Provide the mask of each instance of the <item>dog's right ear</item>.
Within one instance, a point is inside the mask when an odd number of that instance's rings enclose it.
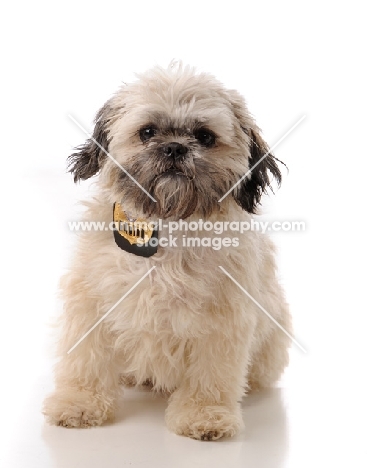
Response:
[[[92,137],[87,140],[84,144],[76,148],[76,151],[68,157],[68,172],[72,173],[74,177],[74,182],[87,179],[98,173],[107,157],[109,142],[109,122],[111,114],[111,108],[107,102],[98,112],[95,119],[95,125]]]

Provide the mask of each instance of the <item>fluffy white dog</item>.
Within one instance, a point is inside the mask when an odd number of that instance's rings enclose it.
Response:
[[[219,235],[202,227],[221,222],[250,222],[263,193],[270,185],[269,173],[280,183],[281,174],[242,98],[236,91],[226,89],[214,78],[178,64],[165,69],[156,67],[119,90],[97,114],[93,136],[70,157],[70,169],[76,181],[89,178],[98,173],[98,197],[87,202],[84,221],[118,223],[118,229],[81,232],[71,271],[62,279],[61,286],[64,303],[61,338],[58,346],[59,362],[56,367],[55,392],[44,402],[44,411],[50,423],[70,427],[97,426],[112,417],[120,400],[122,383],[140,385],[149,382],[153,389],[170,393],[166,416],[167,426],[176,433],[202,440],[211,440],[234,435],[242,426],[240,400],[247,390],[270,386],[278,379],[288,361],[289,338],[233,281],[225,272],[229,273],[287,332],[291,331],[288,309],[276,276],[273,245],[267,237],[257,231],[249,230],[233,239],[226,231]],[[179,222],[184,229],[177,230],[169,237],[169,222]],[[251,173],[227,195],[223,197],[252,167]],[[135,228],[135,220],[147,223],[144,228]],[[157,229],[154,223],[163,220]],[[79,341],[98,322],[93,330]]]

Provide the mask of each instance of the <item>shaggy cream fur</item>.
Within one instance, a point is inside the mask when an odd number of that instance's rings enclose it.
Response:
[[[288,361],[289,338],[218,268],[223,266],[286,330],[291,331],[288,309],[276,276],[273,244],[262,233],[251,231],[239,235],[239,247],[223,247],[219,250],[201,246],[186,248],[179,243],[183,235],[194,237],[229,237],[227,232],[220,236],[204,231],[176,233],[178,247],[159,247],[156,255],[146,258],[125,252],[116,245],[111,231],[81,232],[71,270],[61,281],[64,310],[61,318],[62,330],[58,348],[59,361],[55,373],[55,392],[44,401],[44,412],[50,423],[70,427],[97,426],[112,417],[122,394],[122,383],[139,385],[150,382],[154,389],[171,393],[165,418],[168,426],[175,433],[203,440],[211,440],[234,435],[243,425],[239,402],[246,391],[271,385],[278,379]],[[185,220],[250,221],[253,215],[241,200],[240,187],[218,204],[217,199],[251,166],[251,131],[256,137],[257,147],[267,148],[241,97],[233,91],[227,91],[212,76],[196,74],[192,69],[179,66],[165,70],[157,68],[143,76],[136,82],[121,89],[100,111],[94,135],[97,141],[157,199],[158,207],[134,184],[128,180],[117,165],[89,142],[73,157],[75,179],[88,178],[99,170],[99,197],[86,202],[85,221],[112,222],[112,203],[121,200],[126,209],[148,220],[155,220],[160,216],[168,221],[180,219],[186,205],[194,208]],[[189,147],[190,169],[195,175],[193,183],[183,176],[159,172],[149,156],[160,158],[160,144],[176,141]],[[153,266],[157,267],[70,354],[66,352]],[[215,146],[207,148],[200,146],[193,135],[193,127],[203,125],[216,135]],[[146,144],[139,137],[139,129],[153,122],[158,133]],[[172,176],[180,198],[169,205],[166,201],[172,198]],[[169,237],[165,227],[159,237]],[[187,170],[183,161],[180,172]],[[226,176],[225,184],[219,178]],[[148,202],[140,203],[144,196]]]

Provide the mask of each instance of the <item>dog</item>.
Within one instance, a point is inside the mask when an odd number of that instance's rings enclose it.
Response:
[[[114,223],[115,228],[81,232],[71,269],[61,280],[61,292],[64,304],[57,352],[59,357],[55,370],[55,390],[44,402],[43,411],[49,423],[69,427],[85,427],[99,425],[113,417],[123,392],[123,385],[149,385],[154,390],[169,394],[165,418],[168,428],[175,433],[200,440],[214,440],[235,435],[243,426],[240,401],[247,392],[270,386],[278,380],[287,364],[290,339],[276,324],[291,333],[291,320],[283,291],[277,279],[274,246],[267,236],[254,230],[248,230],[235,238],[228,237],[228,229],[219,236],[221,248],[213,247],[217,234],[202,228],[239,222],[248,224],[254,218],[263,195],[271,187],[272,179],[281,184],[281,172],[242,97],[237,91],[227,89],[212,76],[177,62],[166,68],[156,67],[138,76],[136,81],[123,86],[97,113],[93,135],[69,157],[69,169],[75,182],[96,176],[98,195],[85,203],[84,222]],[[135,229],[132,222],[146,222],[145,228]],[[273,317],[273,321],[258,307],[253,298]],[[172,243],[172,224],[177,228]],[[196,240],[188,246],[189,235]]]

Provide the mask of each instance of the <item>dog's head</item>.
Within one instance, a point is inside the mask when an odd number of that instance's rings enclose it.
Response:
[[[193,69],[179,65],[170,67],[166,70],[158,67],[140,76],[138,81],[125,86],[103,106],[97,114],[93,136],[73,154],[69,157],[70,169],[74,176],[74,180],[87,179],[99,172],[103,185],[109,189],[116,200],[127,200],[138,212],[163,218],[184,219],[194,213],[207,217],[222,206],[218,201],[246,174],[247,175],[228,196],[248,212],[254,213],[263,193],[270,186],[269,171],[280,184],[281,174],[272,154],[268,154],[269,150],[247,109],[243,98],[235,91],[228,91],[210,75],[195,73]],[[142,189],[143,187],[156,201],[152,200]]]

